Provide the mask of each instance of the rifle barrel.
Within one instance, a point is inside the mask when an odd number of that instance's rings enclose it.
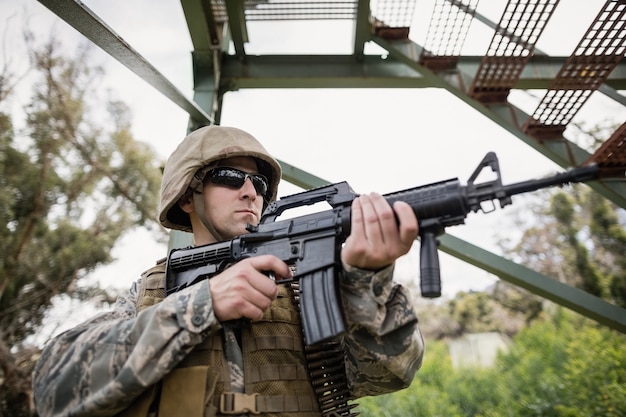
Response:
[[[504,186],[504,188],[506,195],[510,196],[537,190],[557,185],[563,185],[569,183],[575,183],[588,181],[597,178],[599,170],[597,165],[589,165],[591,166],[580,167],[545,178],[525,181]]]

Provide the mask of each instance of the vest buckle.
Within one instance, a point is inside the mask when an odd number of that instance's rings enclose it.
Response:
[[[257,402],[258,393],[249,394],[234,392],[223,392],[220,397],[220,413],[228,415],[242,414],[243,413],[260,414],[260,411],[258,411]]]

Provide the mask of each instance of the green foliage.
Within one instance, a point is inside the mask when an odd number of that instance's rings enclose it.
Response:
[[[614,417],[626,415],[626,352],[623,348],[626,336],[599,325],[563,309],[557,309],[551,317],[537,320],[516,336],[508,352],[500,354],[492,368],[453,368],[445,341],[428,342],[423,365],[410,387],[402,391],[377,397],[369,397],[359,401],[361,416],[426,417],[508,417],[530,416],[553,417]]]
[[[626,262],[623,255],[626,250],[626,230],[617,213],[617,207],[589,188],[581,185],[572,187],[572,192],[559,191],[552,196],[549,212],[556,220],[555,228],[562,233],[563,239],[557,247],[561,256],[571,268],[570,283],[594,295],[621,306],[626,306]],[[573,213],[568,215],[563,213]]]
[[[559,309],[555,315],[549,320],[538,322],[519,333],[511,350],[501,357],[497,365],[504,373],[506,385],[518,395],[519,401],[516,405],[518,409],[516,415],[523,416],[622,416],[626,410],[626,352],[620,348],[626,341],[625,336],[563,310]]]
[[[573,265],[580,278],[580,282],[579,286],[585,291],[597,296],[602,296],[601,277],[596,265],[593,263],[584,241],[579,238],[582,226],[576,219],[575,212],[576,200],[571,196],[563,192],[558,192],[553,195],[551,200],[550,211],[557,223],[556,228],[561,232],[561,236],[568,245],[569,251],[563,253],[568,258],[568,264]]]
[[[482,292],[475,292],[471,293],[459,292],[449,304],[450,314],[459,324],[463,333],[469,332],[472,333],[493,330],[492,316],[493,306],[487,294]]]

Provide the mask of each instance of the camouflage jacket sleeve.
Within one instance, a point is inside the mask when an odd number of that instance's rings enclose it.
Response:
[[[344,265],[344,275],[341,281],[341,292],[348,332],[345,338],[347,374],[354,398],[365,396],[382,394],[405,388],[411,383],[416,372],[421,365],[424,347],[423,340],[408,289],[393,281],[393,265],[376,272],[362,270]]]
[[[123,409],[142,392],[169,372],[190,350],[210,333],[222,327],[214,316],[207,280],[168,297],[160,303],[137,314],[136,309],[137,285],[133,287],[127,296],[119,299],[111,312],[102,314],[56,337],[44,349],[33,376],[33,385],[36,405],[40,416],[111,416]]]

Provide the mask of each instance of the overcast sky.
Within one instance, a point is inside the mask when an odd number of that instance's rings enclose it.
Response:
[[[336,89],[332,90],[244,90],[226,94],[221,124],[243,128],[258,137],[277,158],[332,182],[347,180],[357,192],[377,191],[385,193],[456,177],[464,184],[488,150],[497,152],[505,184],[543,176],[561,169],[496,124],[444,90],[434,89],[388,90]],[[85,4],[166,76],[189,98],[193,93],[190,53],[192,49],[180,2],[176,0],[86,0]],[[151,143],[164,160],[185,135],[188,117],[184,112],[130,71],[95,47],[94,63],[104,65],[107,71],[105,82],[119,99],[131,105],[134,136],[139,140]],[[0,65],[7,63],[16,70],[25,67],[20,31],[25,24],[45,38],[54,30],[70,54],[83,37],[35,0],[0,0],[0,14],[6,22]],[[274,23],[268,25],[250,23],[248,53],[283,52],[301,47],[313,32],[316,45],[322,45],[320,53],[350,53],[352,23],[337,22],[320,30],[307,23]],[[144,232],[130,233],[115,250],[116,263],[98,270],[95,276],[106,285],[125,288],[167,251],[163,245],[148,244],[152,239]],[[497,238],[516,234],[509,214],[514,210],[511,206],[490,215],[470,214],[466,225],[448,229],[449,233],[495,252]],[[568,36],[558,36],[559,43],[545,42],[538,47],[553,55],[569,55],[597,12],[600,3],[581,0],[562,0],[561,5],[577,12],[576,21],[558,15],[554,19],[564,19],[546,32],[553,41],[555,32],[568,30]],[[449,295],[459,290],[480,289],[494,280],[488,273],[441,254],[443,289]],[[626,119],[623,108],[595,94],[576,118],[587,122],[614,115],[617,121]],[[476,30],[476,42],[467,45],[468,53],[483,54],[490,40],[491,32]],[[404,279],[417,280],[419,266],[416,252],[403,262]],[[484,12],[497,21],[499,17],[498,7],[505,2],[483,0]],[[515,98],[527,113],[533,112],[535,101],[523,93]],[[410,35],[418,43],[430,16],[422,13],[425,22]],[[299,191],[290,184],[280,183],[279,197]],[[21,113],[19,98],[15,105],[17,115]],[[418,8],[432,2],[418,0]],[[591,4],[591,11],[581,12]]]

